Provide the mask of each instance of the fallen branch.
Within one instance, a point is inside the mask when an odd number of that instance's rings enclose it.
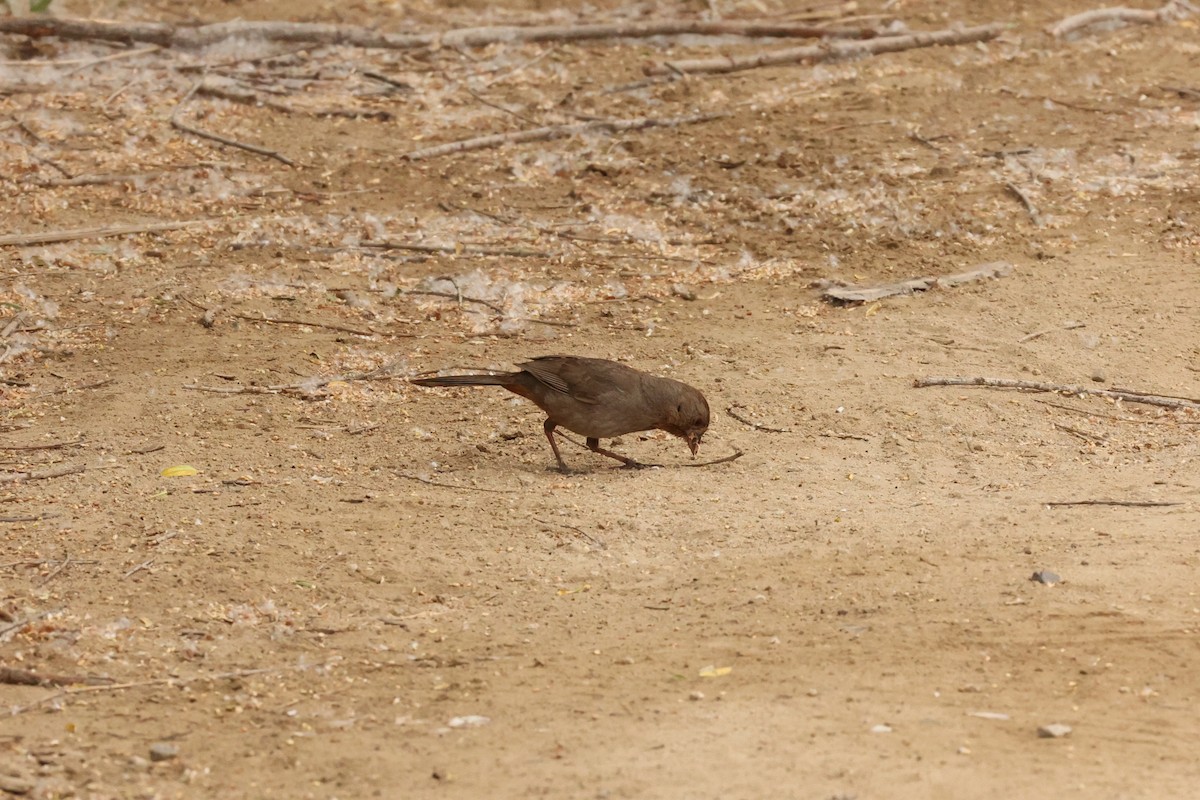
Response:
[[[86,472],[86,465],[81,464],[56,467],[42,471],[0,473],[0,483],[21,482],[50,479],[78,473]]]
[[[833,60],[848,59],[934,46],[947,46],[992,40],[1004,31],[1004,25],[992,24],[957,30],[947,30],[883,37],[861,42],[833,42],[820,45],[789,48],[746,56],[733,56],[671,61],[648,65],[643,71],[647,75],[728,73],[764,67],[801,63],[816,63]]]
[[[179,25],[150,22],[119,22],[80,18],[56,18],[39,16],[0,19],[0,33],[14,33],[36,38],[48,36],[71,39],[150,43],[164,47],[195,49],[235,38],[266,41],[339,45],[378,49],[410,49],[436,47],[476,47],[499,43],[530,42],[556,42],[677,35],[816,38],[870,38],[876,34],[871,30],[834,30],[790,23],[744,21],[710,22],[695,20],[659,20],[600,24],[533,26],[494,26],[458,29],[440,33],[394,34],[360,26],[274,21],[233,21],[201,25]]]
[[[409,152],[401,157],[411,161],[423,160],[446,155],[498,147],[507,144],[555,140],[586,133],[620,133],[658,127],[676,127],[705,122],[727,116],[723,114],[700,114],[666,119],[650,118],[639,118],[620,120],[601,120],[536,128],[477,137],[429,147]]]
[[[1141,24],[1151,24],[1181,19],[1197,11],[1191,3],[1172,0],[1157,10],[1149,10],[1118,7],[1095,9],[1070,16],[1047,28],[1047,32],[1054,37],[1060,37],[1086,27],[1105,22],[1115,22]]]
[[[170,124],[176,129],[196,136],[277,160],[291,167],[296,167],[297,163],[277,152],[261,146],[246,143],[195,127],[181,121],[180,116],[183,108],[201,86],[204,79],[202,75],[193,85],[176,106],[170,117]]]
[[[914,387],[919,388],[934,386],[977,386],[991,388],[1015,389],[1036,392],[1054,392],[1077,395],[1090,395],[1130,402],[1173,408],[1200,410],[1200,402],[1191,399],[1123,390],[1099,389],[1081,386],[1063,385],[1017,380],[982,377],[928,377],[915,380]]]
[[[859,287],[851,285],[829,285],[823,291],[821,297],[842,302],[869,302],[893,296],[909,294],[936,288],[950,288],[981,279],[1004,277],[1011,273],[1012,265],[1006,262],[991,262],[962,273],[939,277],[935,276],[912,279],[898,283],[881,285],[872,287]]]
[[[1154,501],[1135,501],[1105,500],[1056,501],[1043,503],[1051,507],[1060,507],[1085,505],[1131,507],[1167,507],[1184,505],[1180,502]]]
[[[28,246],[91,239],[175,230],[208,223],[214,220],[195,220],[151,223],[90,228],[69,229],[36,233],[14,234],[0,236],[0,247],[15,246]]]
[[[0,516],[0,523],[10,523],[33,522],[39,521],[57,516],[56,514],[37,514],[35,515],[22,515]]]

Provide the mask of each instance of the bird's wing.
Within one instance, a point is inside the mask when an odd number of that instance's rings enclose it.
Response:
[[[546,386],[563,393],[582,403],[591,404],[599,403],[599,390],[605,387],[598,385],[595,376],[577,358],[566,356],[545,356],[518,365]]]

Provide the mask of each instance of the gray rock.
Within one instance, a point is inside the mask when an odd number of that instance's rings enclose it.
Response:
[[[151,745],[149,749],[150,760],[154,762],[160,762],[170,760],[176,758],[179,753],[178,747],[172,744],[164,742],[158,742]]]
[[[1046,570],[1040,570],[1033,573],[1029,580],[1046,585],[1052,585],[1061,582],[1062,578],[1056,573]]]
[[[1070,734],[1072,729],[1069,725],[1055,723],[1042,726],[1038,728],[1037,732],[1038,738],[1061,738]]]

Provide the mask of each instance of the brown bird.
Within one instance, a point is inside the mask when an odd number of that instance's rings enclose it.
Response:
[[[598,440],[656,428],[685,439],[694,457],[711,418],[707,401],[697,389],[676,380],[655,376],[610,360],[567,356],[544,356],[519,364],[520,372],[460,375],[415,379],[411,383],[428,387],[498,385],[532,401],[547,413],[544,430],[562,473],[570,472],[559,451],[554,435],[555,429],[560,426],[586,437],[587,445],[593,452],[613,458],[632,468],[645,467],[639,462],[600,447]]]

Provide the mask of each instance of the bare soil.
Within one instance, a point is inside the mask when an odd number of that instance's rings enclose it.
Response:
[[[995,377],[1200,398],[1200,54],[1195,17],[1152,25],[1107,25],[1054,39],[1044,29],[1086,3],[865,2],[821,23],[934,29],[1002,21],[1007,32],[992,42],[629,85],[651,61],[764,51],[795,42],[690,36],[397,51],[232,41],[193,51],[0,36],[0,233],[19,234],[170,222],[178,229],[2,247],[0,667],[63,680],[61,685],[0,685],[0,790],[35,798],[496,797],[617,798],[1194,798],[1200,699],[1200,412],[1076,395],[912,385],[930,375]],[[665,467],[635,472],[566,444],[575,475],[556,473],[536,407],[498,390],[421,390],[403,380],[425,370],[506,366],[545,352],[614,357],[702,388],[715,412],[700,458],[743,457],[692,469],[685,445],[664,435],[625,436],[614,448]],[[147,20],[289,19],[425,32],[478,25],[705,17],[707,5],[209,3],[146,6]],[[705,122],[509,145],[411,163],[404,153],[433,144],[557,123],[722,113]],[[960,272],[995,260],[1014,266],[1006,277],[851,306],[821,300],[820,281],[872,284]],[[807,18],[802,7],[773,1],[716,4],[726,18]],[[174,113],[191,125],[280,152],[296,167],[171,128]],[[72,3],[71,14],[131,20],[128,5]],[[1071,726],[1064,738],[1038,737],[1047,724]],[[178,105],[208,65],[208,86]]]

